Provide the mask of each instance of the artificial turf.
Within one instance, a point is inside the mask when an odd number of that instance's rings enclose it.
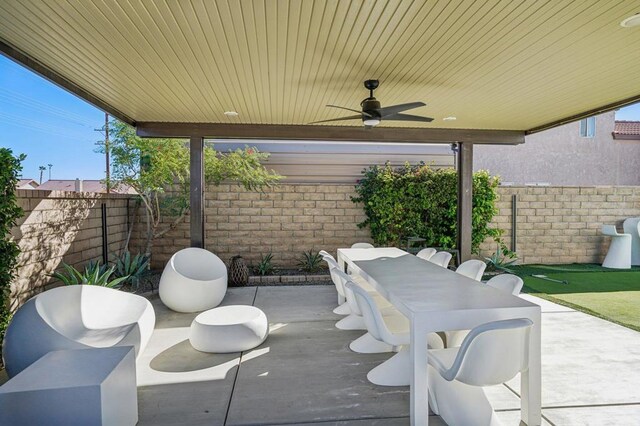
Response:
[[[640,268],[634,268],[630,270],[613,270],[590,264],[572,264],[570,265],[526,265],[511,267],[512,271],[523,278],[525,285],[524,291],[546,299],[602,318],[619,324],[635,330],[640,331]],[[533,275],[544,275],[547,279],[531,276]]]

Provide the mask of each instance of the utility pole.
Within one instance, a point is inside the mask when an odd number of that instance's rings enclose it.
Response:
[[[111,189],[110,174],[110,156],[109,151],[110,153],[109,140],[109,114],[105,112],[105,149],[106,171],[106,193],[109,194]]]

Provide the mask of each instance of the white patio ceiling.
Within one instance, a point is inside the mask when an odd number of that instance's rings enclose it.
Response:
[[[526,1],[405,1],[217,0],[149,1],[127,0],[5,0],[0,3],[0,40],[7,45],[72,83],[132,122],[169,122],[299,124],[351,114],[323,106],[330,103],[356,108],[367,94],[361,82],[374,77],[382,82],[376,94],[383,105],[422,100],[428,105],[409,112],[436,118],[432,123],[383,122],[382,126],[527,130],[629,102],[640,96],[639,75],[640,28],[621,28],[620,21],[640,10],[636,1]],[[358,120],[328,124],[362,126]],[[222,112],[236,110],[240,116],[231,119]],[[457,121],[442,121],[446,116],[457,116]]]

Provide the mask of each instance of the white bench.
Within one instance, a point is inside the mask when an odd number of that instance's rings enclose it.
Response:
[[[135,352],[133,346],[54,351],[48,353],[15,376],[0,388],[0,425],[105,425],[136,425],[138,418],[135,361]]]

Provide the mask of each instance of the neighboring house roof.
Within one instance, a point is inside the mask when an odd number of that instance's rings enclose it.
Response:
[[[76,191],[76,180],[50,180],[41,184],[38,188],[40,190],[71,191]],[[106,186],[99,180],[82,180],[82,192],[106,193]],[[135,194],[136,192],[130,187],[121,185],[119,187],[110,189],[112,193],[125,194]]]
[[[640,140],[640,121],[624,121],[615,121],[615,126],[613,134],[614,139],[633,140]]]
[[[34,189],[39,186],[38,185],[37,181],[33,179],[20,179],[17,185],[17,189]]]

